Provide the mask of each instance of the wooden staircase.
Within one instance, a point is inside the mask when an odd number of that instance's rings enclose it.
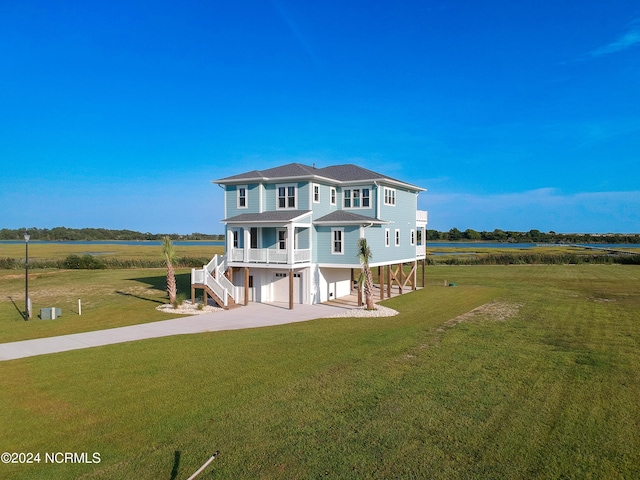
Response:
[[[201,269],[192,269],[191,278],[191,291],[192,303],[195,303],[195,289],[202,289],[204,303],[206,306],[209,296],[222,308],[227,309],[234,308],[239,306],[236,302],[237,295],[236,288],[225,275],[227,269],[226,256],[220,256],[216,255],[210,262]]]
[[[230,295],[227,299],[227,304],[225,305],[224,299],[220,298],[208,285],[202,284],[192,284],[192,302],[196,301],[195,300],[194,290],[198,288],[203,289],[203,301],[204,305],[208,305],[208,297],[214,300],[218,306],[226,310],[240,307]]]

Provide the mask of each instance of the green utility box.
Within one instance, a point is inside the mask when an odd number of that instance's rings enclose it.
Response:
[[[51,307],[49,308],[41,308],[40,311],[40,319],[43,320],[50,320],[55,319],[61,316],[62,314],[62,308]]]

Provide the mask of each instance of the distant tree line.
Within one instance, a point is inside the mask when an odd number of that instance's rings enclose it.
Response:
[[[427,230],[427,241],[478,241],[502,243],[553,243],[568,244],[609,243],[613,244],[640,243],[640,234],[594,234],[543,232],[534,229],[527,232],[509,231],[497,229],[490,231],[478,231],[471,229],[461,230],[453,228],[448,231]],[[129,230],[115,230],[99,228],[91,228],[75,229],[63,227],[57,227],[50,229],[41,229],[33,227],[20,229],[0,229],[0,240],[24,240],[24,233],[28,231],[32,240],[55,241],[84,241],[117,240],[126,241],[161,240],[167,235],[173,240],[224,240],[224,234],[215,234],[193,233],[188,235],[143,233]]]
[[[527,232],[507,231],[496,229],[490,232],[486,231],[478,231],[471,229],[463,231],[453,228],[448,231],[442,232],[435,230],[428,230],[426,238],[430,241],[480,241],[500,243],[535,243],[568,244],[582,244],[599,243],[622,244],[628,243],[635,244],[640,243],[640,234],[604,234],[558,233],[551,231],[546,233],[534,229]]]
[[[34,227],[33,228],[11,229],[0,229],[0,240],[20,240],[24,241],[24,233],[28,232],[31,240],[54,241],[91,241],[110,240],[133,241],[156,240],[162,240],[165,236],[169,236],[173,240],[223,240],[225,235],[213,234],[193,233],[188,235],[170,234],[160,234],[144,233],[128,230],[115,230],[100,228],[89,228],[75,229],[63,227],[57,227],[50,229],[41,229]]]

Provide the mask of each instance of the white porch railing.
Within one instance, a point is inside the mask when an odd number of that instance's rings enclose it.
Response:
[[[418,210],[416,210],[416,221],[419,222],[428,223],[428,211]]]
[[[223,300],[224,306],[227,307],[228,305],[228,296],[229,292],[227,288],[224,288],[221,284],[217,279],[213,277],[209,271],[205,269],[205,283],[219,298]]]
[[[309,249],[298,249],[294,250],[294,263],[299,263],[310,262],[311,260],[311,250]]]
[[[230,256],[230,261],[235,262],[243,262],[244,260],[244,249],[236,248],[232,248],[230,251],[229,258]]]
[[[424,245],[420,245],[416,246],[416,254],[417,258],[422,258],[426,256],[426,246]]]
[[[237,289],[224,274],[227,267],[227,261],[225,256],[221,256],[215,255],[210,262],[201,269],[192,269],[191,276],[191,284],[207,285],[224,303],[224,306],[228,306],[228,295],[235,301],[237,298]]]
[[[216,266],[216,272],[215,279],[219,282],[221,286],[227,290],[232,299],[236,300],[238,296],[237,293],[237,288],[224,274],[227,268],[226,257],[221,257],[224,259]]]
[[[288,254],[286,250],[271,249],[249,248],[247,254],[247,258],[248,262],[253,263],[282,264],[288,264]],[[303,263],[311,261],[311,249],[296,249],[294,252],[294,263]],[[235,262],[245,262],[245,250],[240,248],[232,248],[230,254],[230,261]]]

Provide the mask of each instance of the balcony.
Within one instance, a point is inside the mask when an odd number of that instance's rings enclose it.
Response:
[[[418,222],[426,224],[428,223],[428,211],[416,210],[416,222]]]
[[[232,248],[229,255],[230,261],[236,263],[240,262],[245,263],[276,264],[288,264],[288,252],[285,250],[262,248],[251,248],[246,250],[242,248]],[[293,253],[293,264],[311,262],[311,249],[295,249]]]

